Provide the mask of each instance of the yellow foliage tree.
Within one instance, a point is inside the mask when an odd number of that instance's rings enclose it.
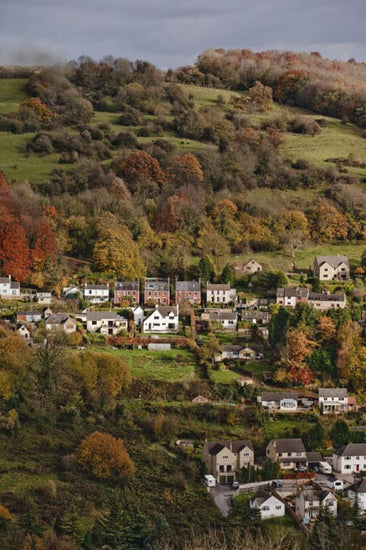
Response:
[[[111,479],[115,478],[121,481],[126,481],[133,476],[135,468],[122,439],[118,439],[109,434],[97,432],[94,432],[83,440],[77,450],[77,459],[79,464],[82,469],[91,473],[96,477],[100,479]]]

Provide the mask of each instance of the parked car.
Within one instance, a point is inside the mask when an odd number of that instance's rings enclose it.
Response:
[[[283,484],[281,480],[274,480],[273,482],[272,480],[271,487],[276,489],[281,488],[282,488]]]

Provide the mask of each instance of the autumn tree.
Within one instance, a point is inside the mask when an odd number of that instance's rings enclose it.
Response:
[[[18,223],[14,223],[12,224],[8,224],[0,234],[0,259],[2,272],[6,275],[11,275],[16,281],[24,281],[29,274],[31,269],[31,264],[30,251],[27,245],[25,232],[23,226]]]
[[[327,241],[342,240],[346,239],[348,230],[348,223],[346,217],[338,211],[335,207],[324,201],[317,206],[311,213],[310,218],[310,228],[311,236],[314,240],[323,241]]]
[[[366,347],[362,344],[361,329],[359,323],[349,320],[340,327],[337,334],[337,341],[338,347],[336,363],[339,375],[339,379],[343,383],[351,382],[355,389],[363,389],[366,381]]]
[[[165,180],[165,175],[161,169],[158,161],[148,153],[144,151],[132,151],[125,161],[116,160],[114,165],[117,170],[117,174],[123,176],[130,187],[131,191],[136,192],[141,186],[141,184],[147,184],[152,183],[159,187]]]
[[[0,328],[0,396],[4,399],[9,399],[15,392],[20,390],[26,375],[27,368],[31,362],[32,358],[32,353],[24,339],[11,331],[6,329]]]
[[[186,153],[188,154],[173,157],[168,167],[167,172],[170,178],[176,186],[182,186],[191,184],[195,185],[200,184],[203,180],[203,172],[200,164],[196,156],[191,153]]]
[[[48,220],[46,215],[43,215],[38,221],[36,225],[36,234],[34,246],[31,251],[31,256],[33,264],[33,269],[36,271],[44,271],[46,267],[46,262],[54,260],[57,248],[57,242],[55,232]]]
[[[288,334],[286,350],[285,355],[286,355],[285,364],[287,374],[292,383],[303,385],[307,385],[313,380],[313,376],[308,365],[305,361],[306,358],[311,355],[313,349],[316,345],[316,343],[308,338],[307,334],[303,330],[297,329],[293,329]]]
[[[254,86],[250,88],[248,92],[249,98],[249,105],[251,109],[256,111],[263,112],[273,109],[273,101],[272,88],[264,85],[260,82],[256,81]]]
[[[126,482],[133,476],[135,468],[122,439],[118,439],[107,433],[94,432],[83,440],[77,450],[77,458],[79,466],[84,470],[89,472],[99,479],[117,479],[122,482]]]
[[[98,228],[98,237],[94,249],[93,256],[96,267],[103,272],[114,274],[115,276],[124,280],[133,280],[141,278],[145,275],[145,267],[141,258],[138,246],[134,240],[130,231],[125,225],[120,225],[114,217],[110,215],[105,217],[100,222]]]

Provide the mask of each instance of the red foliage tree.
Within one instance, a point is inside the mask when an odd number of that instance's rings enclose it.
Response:
[[[22,281],[29,275],[31,266],[30,252],[26,242],[26,238],[24,228],[18,223],[13,224],[7,224],[0,235],[0,251],[1,269],[3,273],[7,275],[10,274],[16,281]]]

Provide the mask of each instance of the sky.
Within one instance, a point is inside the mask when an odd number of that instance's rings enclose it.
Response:
[[[0,0],[0,64],[44,64],[75,59],[84,54],[98,60],[107,55],[127,58],[131,60],[141,59],[149,61],[162,69],[173,68],[194,63],[201,52],[210,48],[268,50],[316,51],[331,59],[366,61],[366,0],[108,0]]]

